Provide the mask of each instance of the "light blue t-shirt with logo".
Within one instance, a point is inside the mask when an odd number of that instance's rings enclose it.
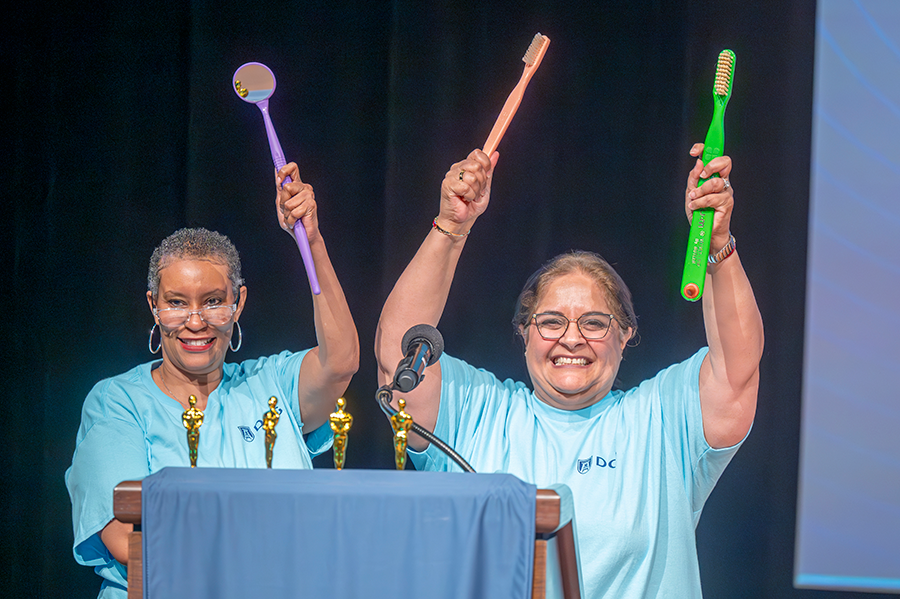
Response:
[[[113,517],[113,489],[120,481],[141,479],[167,466],[190,467],[186,431],[182,421],[184,407],[160,391],[150,373],[161,361],[144,363],[127,372],[97,383],[85,400],[72,463],[65,476],[73,506],[74,554],[79,563],[91,566],[104,578],[100,598],[126,598],[126,568],[110,556],[98,533]],[[209,397],[199,432],[198,467],[265,468],[265,434],[262,417],[269,410],[268,399],[274,395],[278,400],[277,439],[273,456],[273,468],[311,469],[311,457],[331,447],[333,435],[327,422],[305,438],[302,433],[303,424],[299,407],[298,380],[301,363],[308,350],[295,353],[287,352],[237,363],[224,363],[222,381]]]
[[[634,599],[648,597],[701,598],[695,528],[705,501],[740,444],[727,449],[711,449],[704,437],[699,396],[699,369],[707,350],[703,348],[687,361],[672,366],[629,391],[614,390],[593,406],[573,411],[559,410],[539,400],[525,383],[499,379],[488,372],[446,355],[440,358],[442,381],[440,409],[434,433],[464,457],[477,472],[506,472],[542,488],[559,482],[567,485],[573,493],[581,570],[587,598]],[[409,452],[417,469],[444,471],[459,470],[457,465],[431,445],[423,453]]]

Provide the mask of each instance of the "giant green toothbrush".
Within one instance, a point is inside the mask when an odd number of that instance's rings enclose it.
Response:
[[[681,287],[681,294],[686,300],[697,301],[702,296],[707,268],[714,211],[711,207],[693,211]],[[713,159],[723,155],[724,147],[724,112],[732,91],[735,56],[732,51],[726,49],[719,54],[713,91],[714,111],[705,141],[701,160],[705,166]],[[709,179],[700,179],[698,187],[702,184]]]

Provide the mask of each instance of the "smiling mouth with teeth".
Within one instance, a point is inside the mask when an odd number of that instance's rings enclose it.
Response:
[[[189,346],[204,346],[209,344],[213,342],[214,338],[198,339],[179,339],[182,343]]]
[[[558,357],[553,360],[554,365],[581,365],[583,366],[588,364],[587,359],[583,358],[578,358]]]

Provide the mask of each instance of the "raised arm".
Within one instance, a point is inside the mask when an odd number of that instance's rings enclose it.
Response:
[[[318,227],[316,202],[312,187],[301,181],[297,164],[289,163],[276,174],[276,208],[280,225],[293,236],[292,230],[295,222],[301,218],[307,234],[321,292],[313,296],[314,320],[318,345],[304,357],[299,376],[299,405],[304,424],[303,433],[309,433],[325,423],[337,400],[347,388],[359,365],[359,343],[357,331],[343,292],[328,255],[325,244]],[[290,176],[292,181],[281,187],[285,176]]]
[[[702,364],[700,374],[700,397],[705,437],[709,445],[717,449],[737,444],[748,432],[755,415],[759,381],[759,366],[764,344],[763,324],[750,283],[742,266],[738,252],[734,252],[718,263],[708,265],[702,304],[709,353]],[[713,160],[705,167],[698,158],[688,177],[685,204],[688,217],[697,208],[711,207],[715,210],[710,248],[712,255],[726,247],[730,240],[730,221],[734,204],[733,189],[725,184],[732,170],[731,158],[724,156]],[[689,153],[696,157],[702,154],[703,144],[695,144]],[[699,179],[708,177],[717,172],[721,177],[711,179],[697,189]]]
[[[438,325],[467,235],[476,219],[485,211],[489,202],[491,176],[499,154],[495,152],[490,158],[480,150],[473,150],[466,159],[453,165],[442,181],[440,210],[433,227],[394,287],[383,308],[376,333],[375,352],[378,364],[380,385],[392,381],[395,368],[403,356],[401,345],[402,338],[408,329],[418,324]],[[422,383],[413,391],[403,396],[407,398],[406,410],[418,424],[429,430],[434,431],[439,406],[441,376],[439,363],[427,368]],[[421,450],[428,444],[417,435],[412,435],[409,443],[414,449]]]

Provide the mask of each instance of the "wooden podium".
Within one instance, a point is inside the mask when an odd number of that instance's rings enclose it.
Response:
[[[571,499],[562,497],[556,491],[548,489],[537,489],[536,496],[534,564],[532,584],[532,599],[544,599],[548,596],[560,596],[566,599],[581,599],[581,594],[573,522],[565,513],[572,513],[571,506],[564,508],[563,502]],[[143,594],[143,572],[141,520],[141,481],[125,481],[116,486],[114,493],[114,512],[116,519],[123,523],[134,524],[136,531],[130,534],[128,546],[128,599],[141,599]]]

